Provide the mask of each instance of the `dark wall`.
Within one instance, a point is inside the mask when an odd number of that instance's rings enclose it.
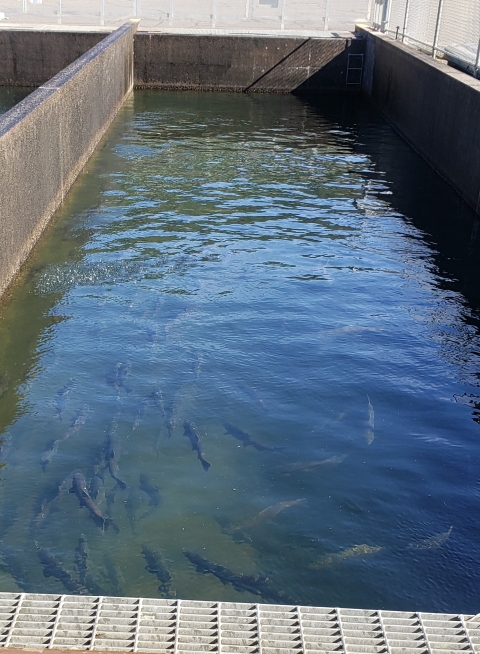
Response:
[[[40,86],[74,61],[103,39],[111,30],[104,33],[33,31],[13,30],[15,31],[0,30],[0,86],[29,86],[36,87]]]
[[[135,86],[150,88],[222,90],[268,92],[311,92],[320,91],[337,92],[360,91],[360,80],[350,73],[347,81],[349,54],[364,53],[364,39],[337,37],[333,38],[311,39],[287,37],[181,35],[150,33],[138,33],[135,40]]]
[[[362,31],[367,37],[367,56],[364,79],[364,89],[388,120],[404,137],[460,194],[476,211],[480,213],[480,81],[431,58],[386,36],[367,30]]]

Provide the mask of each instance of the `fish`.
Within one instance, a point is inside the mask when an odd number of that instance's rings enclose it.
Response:
[[[142,553],[147,564],[145,568],[150,573],[155,575],[160,583],[158,587],[158,592],[164,597],[168,599],[176,597],[176,592],[173,586],[173,580],[166,566],[165,560],[161,551],[154,549],[147,545],[142,545]]]
[[[140,484],[139,488],[145,493],[149,496],[150,500],[149,505],[156,507],[161,506],[163,502],[158,488],[151,483],[147,475],[141,472],[140,477]]]
[[[307,502],[306,497],[294,500],[281,502],[266,508],[259,513],[253,518],[248,520],[232,529],[234,531],[240,531],[261,525],[263,523],[271,520],[282,511],[297,505],[303,505]]]
[[[357,557],[361,557],[375,554],[383,550],[383,547],[375,546],[371,546],[364,544],[359,544],[340,552],[322,556],[317,562],[313,563],[308,567],[315,570],[331,567],[347,559]]]
[[[453,524],[449,529],[449,530],[428,538],[419,541],[415,543],[412,543],[407,546],[407,549],[415,549],[419,550],[436,549],[442,547],[449,538],[453,529]]]
[[[45,520],[50,514],[55,507],[59,499],[64,492],[68,491],[71,484],[72,476],[73,473],[68,476],[60,483],[48,488],[42,492],[41,499],[36,505],[35,515],[30,524],[30,533],[32,537],[42,527]]]
[[[367,444],[371,444],[375,438],[374,431],[374,410],[369,397],[367,394],[368,406],[368,416],[369,414],[367,425],[367,429],[365,435],[366,440]]]
[[[260,396],[256,389],[242,382],[243,383],[238,383],[238,386],[243,393],[251,400],[263,407],[266,410],[266,405],[264,401]]]
[[[76,386],[76,381],[73,379],[71,379],[58,391],[54,401],[55,411],[54,415],[54,419],[61,421],[64,412],[68,402],[70,393]]]
[[[224,422],[223,425],[226,431],[226,434],[229,434],[242,443],[244,447],[251,446],[258,451],[270,451],[276,449],[261,444],[253,440],[250,435],[239,428],[229,423]]]
[[[343,462],[348,455],[331,456],[330,458],[312,461],[300,462],[296,462],[277,469],[277,472],[286,475],[298,472],[309,472],[319,467],[326,466],[336,466]]]
[[[36,541],[35,543],[39,559],[44,568],[43,573],[45,577],[53,577],[60,581],[67,591],[83,595],[87,595],[88,593],[87,589],[78,581],[74,579],[70,572],[64,568],[62,564],[52,553],[49,549],[41,547]]]
[[[56,439],[50,441],[47,445],[45,451],[41,454],[40,461],[43,472],[46,474],[46,470],[47,466],[51,463],[52,459],[58,451],[59,446],[62,439]]]
[[[129,362],[125,363],[120,362],[116,364],[113,370],[111,370],[107,373],[106,378],[107,383],[111,386],[116,390],[118,395],[122,389],[128,394],[133,390],[127,386],[127,379],[130,371],[131,365]]]
[[[210,573],[217,577],[224,585],[231,584],[236,591],[243,592],[249,592],[255,595],[261,596],[264,600],[274,602],[272,603],[297,604],[282,591],[277,591],[271,586],[268,578],[258,575],[249,575],[237,574],[225,567],[209,561],[203,557],[196,553],[184,550],[184,555],[196,568],[197,572],[203,574]]]
[[[120,440],[117,433],[118,419],[119,414],[117,413],[112,422],[111,426],[107,432],[105,441],[104,452],[106,463],[111,476],[122,490],[126,489],[127,485],[119,476],[118,462],[120,457]]]
[[[145,416],[146,406],[147,403],[145,399],[143,399],[137,412],[137,414],[134,422],[131,429],[126,438],[128,439],[130,436],[137,428],[140,425],[143,418]]]
[[[141,510],[144,505],[144,497],[137,488],[131,488],[128,495],[127,499],[124,504],[131,530],[134,535],[137,535],[137,531],[136,527],[138,522],[140,519],[139,514]]]
[[[77,569],[80,585],[85,586],[86,577],[88,572],[88,550],[87,546],[86,537],[81,533],[74,553],[74,562]]]
[[[205,458],[205,454],[203,450],[202,443],[201,439],[197,432],[195,424],[193,422],[185,420],[184,423],[184,436],[188,438],[192,445],[192,450],[196,451],[203,468],[207,472],[211,465]]]
[[[123,575],[121,571],[115,564],[111,556],[106,552],[105,552],[103,557],[106,574],[106,579],[109,583],[111,587],[111,591],[110,595],[112,595],[116,597],[120,597],[124,596],[123,587],[125,580]]]
[[[164,412],[165,416],[165,424],[167,431],[167,437],[171,438],[174,429],[176,425],[176,418],[177,404],[174,398],[169,404],[166,408]]]
[[[93,476],[90,481],[89,488],[89,493],[91,497],[99,506],[105,498],[105,489],[104,478],[101,473],[97,472]]]
[[[105,518],[102,514],[100,510],[91,497],[86,487],[85,477],[80,473],[78,472],[73,475],[72,482],[72,486],[69,492],[75,494],[79,501],[81,506],[87,508],[95,523],[105,529],[110,525],[113,524],[113,520],[109,518]]]
[[[82,409],[77,410],[76,416],[72,420],[71,426],[65,433],[63,437],[58,440],[64,441],[66,440],[78,431],[85,423],[89,411],[89,407],[86,403]]]

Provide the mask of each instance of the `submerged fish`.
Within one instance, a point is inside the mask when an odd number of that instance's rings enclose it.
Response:
[[[368,406],[368,416],[369,414],[367,425],[367,429],[365,435],[366,440],[367,444],[371,444],[375,438],[374,433],[374,410],[369,397],[367,394]]]
[[[23,563],[17,555],[18,549],[1,543],[0,546],[0,568],[11,575],[17,585],[23,592],[30,593],[35,592],[35,588],[26,577],[26,572],[23,566]]]
[[[136,417],[131,429],[127,436],[127,440],[133,432],[134,432],[141,423],[145,415],[146,408],[147,402],[145,399],[143,399],[138,409]]]
[[[118,395],[122,389],[128,394],[131,393],[131,388],[127,386],[127,380],[130,370],[131,364],[119,362],[106,376],[107,383],[112,386],[117,392]]]
[[[211,562],[194,552],[184,551],[184,555],[196,568],[197,572],[204,574],[209,573],[214,575],[224,584],[231,584],[236,591],[243,592],[248,592],[259,596],[268,601],[285,603],[286,604],[294,604],[296,603],[282,591],[277,591],[271,586],[267,577],[263,577],[259,575],[249,575],[237,574],[222,566]]]
[[[234,425],[224,422],[223,425],[225,429],[227,434],[229,434],[242,443],[244,447],[251,446],[258,451],[266,451],[275,449],[261,444],[253,440],[250,435]]]
[[[302,505],[306,503],[306,497],[294,500],[281,502],[266,508],[256,515],[256,516],[233,528],[233,531],[240,531],[259,526],[259,525],[272,519],[282,511],[297,505]]]
[[[177,409],[177,404],[174,398],[168,405],[164,411],[165,420],[165,424],[167,431],[167,437],[171,438],[174,429],[176,425],[176,421],[177,419],[176,415]]]
[[[77,432],[85,423],[89,411],[89,407],[86,403],[82,409],[77,410],[76,416],[72,419],[71,427],[66,431],[64,435],[60,440],[62,441],[66,440],[71,436]]]
[[[46,450],[41,454],[40,461],[42,468],[43,472],[46,473],[46,467],[50,464],[52,459],[58,451],[59,446],[62,439],[51,440],[47,445]]]
[[[289,475],[298,472],[308,472],[323,466],[331,466],[333,467],[339,465],[348,455],[341,455],[339,456],[333,456],[329,458],[315,461],[297,462],[288,465],[277,469],[278,472],[285,475]]]
[[[160,583],[158,587],[158,591],[164,598],[176,598],[176,592],[173,587],[173,583],[172,578],[166,566],[165,560],[162,554],[159,550],[155,550],[147,545],[142,545],[142,553],[147,564],[145,568],[150,573],[155,575]]]
[[[184,423],[184,436],[188,438],[192,445],[192,450],[196,451],[203,468],[207,472],[211,465],[205,458],[205,453],[204,453],[201,439],[197,432],[196,427],[194,423],[186,420]]]
[[[151,483],[147,475],[141,472],[140,477],[140,484],[139,488],[149,496],[150,500],[149,505],[156,507],[161,506],[162,502],[162,499],[160,495],[159,489]]]
[[[127,499],[124,504],[131,530],[135,536],[137,533],[137,524],[141,518],[140,511],[143,515],[143,511],[146,502],[144,497],[137,488],[130,488]]]
[[[67,492],[71,486],[72,474],[70,474],[60,483],[43,491],[39,502],[37,503],[34,517],[31,522],[30,527],[30,532],[32,536],[41,528],[45,520],[50,514],[55,507],[63,492]]]
[[[442,547],[449,538],[453,529],[453,524],[448,531],[439,534],[419,541],[415,543],[408,545],[407,549],[415,549],[419,550],[434,549]]]
[[[78,581],[74,579],[70,572],[64,568],[61,562],[53,555],[51,551],[38,545],[38,543],[35,543],[38,551],[37,553],[41,563],[44,567],[43,575],[46,577],[54,576],[58,581],[60,581],[66,590],[70,592],[85,595],[89,594],[84,586]]]
[[[366,556],[375,554],[384,549],[378,546],[371,546],[364,544],[360,544],[352,547],[341,552],[323,556],[316,562],[308,566],[312,569],[319,569],[331,567],[347,559]]]
[[[72,481],[72,486],[69,492],[75,494],[79,501],[81,506],[87,508],[91,515],[95,523],[103,528],[106,528],[114,522],[109,518],[105,518],[102,514],[100,510],[91,497],[86,487],[85,477],[80,473],[74,473]]]
[[[93,500],[99,505],[102,503],[105,498],[105,488],[104,477],[100,472],[96,472],[90,481],[89,488],[89,493]]]
[[[117,433],[118,420],[119,414],[117,413],[112,422],[111,426],[107,432],[105,440],[104,453],[107,466],[111,476],[117,483],[119,487],[123,490],[128,486],[119,476],[118,462],[120,458],[120,439]]]
[[[89,553],[86,538],[82,533],[79,538],[77,546],[74,553],[74,561],[78,575],[80,584],[85,587],[89,594],[94,595],[103,596],[107,595],[106,591],[95,582],[90,572],[89,565]]]
[[[192,370],[194,378],[194,382],[198,381],[198,380],[200,376],[201,366],[203,362],[203,359],[201,355],[197,355],[192,367]]]
[[[62,421],[62,416],[65,410],[66,406],[68,402],[70,392],[76,387],[76,383],[74,379],[71,379],[58,391],[54,401],[55,408],[54,419]]]

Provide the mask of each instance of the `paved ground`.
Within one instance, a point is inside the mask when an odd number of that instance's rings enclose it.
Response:
[[[93,26],[103,26],[115,27],[134,16],[141,18],[140,29],[191,28],[209,28],[232,29],[243,31],[258,31],[281,30],[297,32],[301,30],[344,31],[353,29],[355,21],[367,19],[374,0],[193,0],[107,0],[0,0],[0,17],[5,16],[0,22],[0,29],[12,25],[39,28],[44,25]]]

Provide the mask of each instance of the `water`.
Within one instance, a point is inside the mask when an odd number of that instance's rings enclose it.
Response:
[[[33,89],[29,88],[17,87],[0,87],[0,116],[5,113],[15,105],[25,98]]]
[[[174,593],[181,598],[250,601],[290,601],[315,605],[476,612],[480,556],[477,528],[479,502],[479,289],[477,223],[458,198],[370,107],[349,98],[314,104],[289,96],[137,92],[120,114],[4,302],[0,327],[0,429],[3,433],[0,531],[2,559],[1,590],[65,591],[58,579],[44,576],[39,556],[48,549],[77,580],[75,549],[82,533],[88,542],[90,574],[85,584],[90,592],[151,597]],[[103,474],[105,483],[96,500],[102,513],[113,525],[94,519],[69,490],[75,471],[89,480]],[[183,551],[195,553],[237,574],[236,583],[197,571]],[[162,554],[172,580],[161,589],[142,552],[145,545]],[[204,447],[199,459],[188,437],[183,422],[192,421]],[[238,575],[269,576],[246,592],[239,585]],[[106,455],[119,464],[112,472],[128,488],[121,490],[106,467]],[[242,446],[247,433],[257,445]]]

